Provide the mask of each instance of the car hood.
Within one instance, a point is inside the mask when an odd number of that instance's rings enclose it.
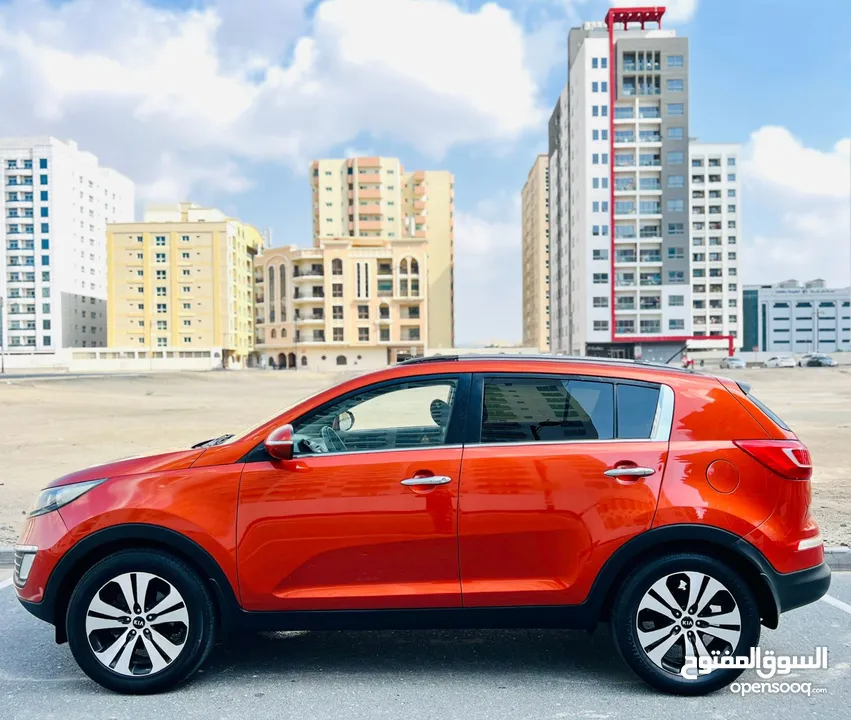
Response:
[[[205,451],[204,447],[199,449],[185,450],[142,456],[130,457],[99,465],[94,466],[65,475],[51,482],[47,487],[53,487],[91,480],[130,475],[188,468]]]

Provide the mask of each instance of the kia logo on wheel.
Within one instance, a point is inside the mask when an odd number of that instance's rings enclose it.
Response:
[[[136,617],[133,621],[133,626],[136,628],[141,628],[145,625],[144,620],[142,617]]]

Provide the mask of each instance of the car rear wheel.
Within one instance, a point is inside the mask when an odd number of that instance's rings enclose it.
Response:
[[[683,553],[668,555],[655,559],[631,572],[621,587],[611,614],[612,634],[619,653],[636,674],[653,687],[672,694],[699,695],[715,691],[733,682],[744,669],[715,669],[703,676],[692,670],[686,678],[682,673],[684,665],[709,656],[746,655],[758,644],[760,633],[760,615],[752,591],[738,574],[720,561],[707,556]]]
[[[211,650],[214,638],[214,612],[209,593],[197,573],[183,562],[167,554],[151,550],[127,550],[107,557],[88,570],[74,589],[67,609],[67,629],[70,648],[81,669],[92,679],[106,688],[122,693],[141,694],[163,691],[183,681],[199,667]]]

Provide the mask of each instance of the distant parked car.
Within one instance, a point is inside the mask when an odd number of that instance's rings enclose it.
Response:
[[[765,368],[795,368],[797,365],[794,358],[789,356],[775,356],[768,359],[765,364]]]
[[[823,355],[812,355],[806,362],[806,367],[833,367],[837,366],[837,362],[829,356]]]
[[[818,353],[807,353],[799,357],[796,364],[800,367],[806,366],[810,358],[814,357]]]
[[[720,365],[721,369],[745,369],[747,366],[745,361],[739,357],[733,356],[731,357],[726,357],[721,360]]]

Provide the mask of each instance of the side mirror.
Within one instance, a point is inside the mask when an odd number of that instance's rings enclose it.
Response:
[[[267,452],[274,458],[278,460],[292,460],[294,448],[293,435],[293,429],[292,425],[288,424],[277,428],[270,433],[264,441],[264,446]]]

